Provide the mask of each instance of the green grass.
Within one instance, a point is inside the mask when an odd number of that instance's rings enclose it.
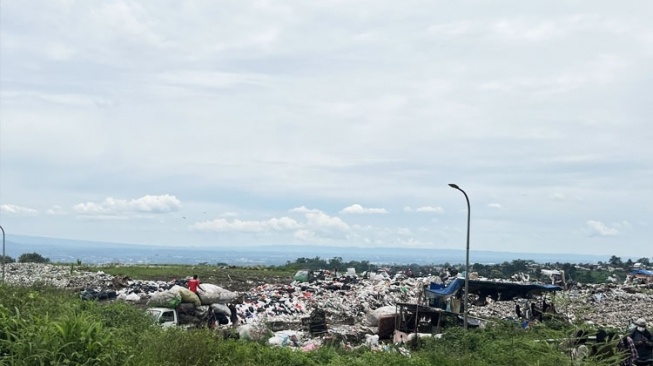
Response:
[[[135,266],[111,265],[91,266],[81,266],[76,269],[87,271],[101,271],[116,276],[127,276],[134,279],[151,280],[163,280],[168,281],[185,278],[197,274],[199,278],[202,282],[219,284],[228,288],[232,285],[237,286],[239,290],[248,289],[255,286],[270,282],[283,282],[290,283],[296,271],[287,270],[275,267],[223,267],[207,265],[143,265]]]

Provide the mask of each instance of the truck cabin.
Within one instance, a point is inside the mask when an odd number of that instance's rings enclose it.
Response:
[[[157,323],[164,327],[174,326],[178,323],[176,310],[167,308],[150,308],[146,310],[154,319],[156,323]]]

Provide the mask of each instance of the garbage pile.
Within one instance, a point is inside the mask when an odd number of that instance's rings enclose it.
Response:
[[[586,323],[608,328],[624,329],[635,320],[653,313],[653,291],[645,285],[619,285],[610,283],[608,284],[578,284],[569,290],[546,295],[545,300],[554,306],[557,314],[561,315],[563,319],[572,322],[581,321]],[[516,306],[520,305],[523,310],[525,305],[534,304],[541,307],[543,297],[538,299],[516,299],[512,301],[503,301],[491,302],[484,306],[470,306],[470,315],[486,319],[493,318],[516,318]]]
[[[265,335],[273,346],[294,347],[309,350],[331,341],[350,347],[368,344],[383,348],[369,335],[378,335],[378,321],[381,311],[392,311],[397,303],[418,303],[424,286],[432,282],[442,282],[440,277],[408,277],[404,275],[370,274],[364,278],[350,274],[337,277],[320,277],[309,282],[299,281],[282,284],[264,284],[239,293],[211,284],[202,284],[203,291],[195,297],[186,293],[186,280],[170,281],[144,281],[108,275],[102,272],[82,272],[69,267],[35,263],[12,263],[6,265],[6,283],[18,285],[31,285],[39,283],[79,290],[82,297],[88,299],[125,301],[144,306],[177,307],[181,318],[187,314],[193,322],[209,313],[210,308],[219,327],[237,327],[240,338],[259,339]],[[610,284],[578,284],[570,290],[546,295],[547,301],[555,306],[557,313],[569,320],[581,320],[607,327],[623,328],[633,320],[653,313],[653,292],[644,285],[622,285]],[[515,317],[516,304],[540,300],[515,299],[514,301],[490,301],[486,306],[470,306],[470,315],[486,319]]]
[[[91,273],[77,270],[70,267],[50,264],[30,263],[5,263],[5,283],[16,285],[31,286],[37,284],[49,285],[59,288],[104,288],[109,286],[114,276],[109,275],[100,271]]]
[[[289,285],[269,284],[256,287],[245,293],[244,302],[237,306],[238,315],[242,322],[249,323],[261,321],[294,323],[299,321],[300,317],[306,316],[314,309],[318,307],[325,312],[326,322],[330,324],[344,324],[348,325],[359,324],[367,325],[366,314],[378,308],[390,305],[394,306],[397,302],[416,302],[420,294],[423,283],[420,279],[410,278],[394,278],[376,277],[368,279],[347,278],[320,280],[313,282],[294,282]]]

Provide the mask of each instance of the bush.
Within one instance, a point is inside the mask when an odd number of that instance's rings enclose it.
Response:
[[[4,263],[14,263],[15,261],[12,257],[4,255]],[[1,254],[0,257],[0,263],[2,263],[3,256]]]
[[[134,351],[124,338],[114,336],[114,330],[104,324],[100,306],[94,303],[86,303],[75,298],[71,293],[51,288],[21,288],[2,285],[0,291],[4,302],[0,306],[0,363],[14,366],[71,364],[80,365],[127,365]]]
[[[31,253],[27,253],[21,254],[18,260],[19,263],[30,263],[28,262],[37,263],[49,263],[50,259],[39,254],[35,252]]]

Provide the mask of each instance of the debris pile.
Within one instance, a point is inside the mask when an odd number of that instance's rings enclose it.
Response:
[[[546,296],[546,301],[554,306],[556,312],[569,321],[582,321],[586,323],[608,328],[624,329],[636,319],[653,313],[653,292],[645,286],[631,286],[611,284],[584,284],[566,291],[562,291],[555,294]],[[516,309],[518,304],[523,309],[532,303],[541,308],[542,299],[516,299],[512,301],[504,301],[490,302],[485,306],[470,306],[470,314],[482,318],[517,318]]]
[[[103,272],[87,272],[75,270],[70,267],[50,264],[30,263],[5,263],[5,282],[9,284],[29,286],[37,284],[49,285],[59,288],[108,288],[114,277]]]
[[[382,275],[371,275],[364,279],[353,276],[328,277],[310,282],[297,282],[259,285],[239,294],[225,289],[211,294],[214,298],[205,301],[200,295],[201,308],[210,306],[216,313],[224,314],[217,323],[227,326],[238,325],[243,337],[257,338],[267,330],[271,345],[315,349],[325,342],[337,342],[344,345],[379,344],[369,334],[378,334],[378,325],[374,321],[376,313],[385,307],[393,308],[397,303],[416,303],[420,301],[424,287],[433,282],[441,282],[439,277],[412,278],[401,275],[393,277]],[[176,306],[179,300],[176,296],[165,296],[176,286],[185,287],[185,281],[142,281],[108,275],[102,272],[81,272],[69,267],[46,264],[22,263],[6,264],[6,282],[10,284],[29,285],[40,283],[58,287],[79,290],[83,298],[91,299],[128,301],[144,306],[148,303]],[[602,326],[623,329],[633,320],[653,313],[653,292],[645,285],[621,285],[609,283],[577,285],[569,290],[546,295],[546,301],[554,306],[558,314],[569,320],[581,320]],[[516,318],[516,304],[542,303],[541,298],[529,300],[493,301],[489,298],[486,306],[470,306],[470,315],[482,318]]]

